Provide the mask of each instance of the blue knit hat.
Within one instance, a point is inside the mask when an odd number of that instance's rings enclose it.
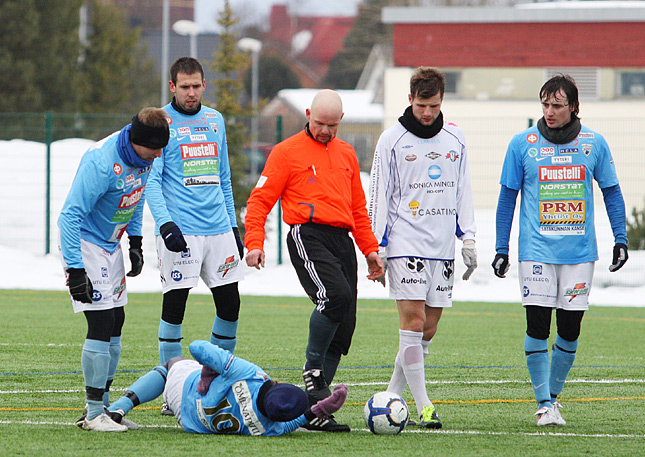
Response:
[[[280,422],[286,422],[295,419],[304,413],[309,406],[307,394],[301,389],[295,385],[279,383],[270,387],[264,396],[263,405],[267,418],[273,421]]]

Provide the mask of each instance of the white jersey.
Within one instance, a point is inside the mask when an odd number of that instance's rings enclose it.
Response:
[[[474,239],[476,233],[467,151],[462,130],[454,124],[444,122],[441,131],[431,138],[425,139],[414,135],[399,123],[383,132],[377,144],[371,173],[370,196],[368,211],[375,235],[381,246],[387,246],[387,257],[413,257],[436,260],[454,260],[455,236],[462,240]]]

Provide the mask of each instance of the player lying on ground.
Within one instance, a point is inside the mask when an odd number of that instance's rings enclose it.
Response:
[[[190,343],[189,350],[196,361],[180,357],[173,358],[163,365],[153,369],[130,386],[123,396],[109,407],[109,416],[115,421],[113,429],[104,431],[121,431],[138,428],[136,424],[122,417],[137,405],[153,400],[162,394],[181,426],[189,433],[207,433],[276,436],[289,433],[315,418],[325,418],[330,416],[344,404],[347,393],[347,386],[340,384],[336,386],[332,395],[310,407],[306,393],[299,386],[274,382],[259,366],[237,357],[207,341],[198,340]]]

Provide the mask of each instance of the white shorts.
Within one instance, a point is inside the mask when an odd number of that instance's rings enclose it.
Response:
[[[185,359],[174,363],[168,373],[166,382],[163,394],[163,398],[173,412],[180,425],[181,425],[181,406],[183,394],[183,388],[186,378],[191,374],[197,370],[201,371],[202,367],[196,360]]]
[[[203,236],[183,235],[188,247],[188,252],[172,252],[167,249],[160,234],[156,236],[156,246],[159,262],[160,273],[163,293],[177,289],[185,289],[197,286],[200,277],[209,288],[238,282],[244,279],[244,274],[234,234],[230,231],[224,234]]]
[[[588,301],[594,270],[595,262],[566,265],[549,264],[532,261],[521,261],[519,265],[519,274],[523,305],[534,305],[574,311],[585,311],[589,309]]]
[[[92,283],[94,292],[91,305],[72,299],[74,313],[112,309],[118,307],[124,307],[127,303],[127,293],[125,271],[122,250],[120,244],[112,254],[100,247],[88,241],[81,239],[81,253],[86,272]],[[65,276],[68,267],[62,259]]]
[[[429,260],[410,257],[388,259],[388,279],[390,286],[390,298],[397,300],[423,300],[427,306],[444,308],[452,306],[452,292],[454,280],[454,261]]]

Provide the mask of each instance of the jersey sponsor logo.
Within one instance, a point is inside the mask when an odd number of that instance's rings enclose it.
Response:
[[[536,148],[529,148],[527,153],[529,157],[534,158],[537,156],[538,152]]]
[[[169,137],[171,138],[175,138],[177,135],[177,133],[175,129],[169,129]]]
[[[408,185],[410,190],[426,189],[433,188],[454,188],[456,183],[453,181],[431,181],[427,182],[422,182],[412,183]],[[428,193],[433,193],[429,191]]]
[[[123,179],[118,179],[116,182],[116,188],[120,190],[124,188],[125,187],[125,183],[124,183]]]
[[[445,286],[437,285],[435,291],[440,292],[452,292],[453,288],[453,286],[449,285]]]
[[[135,179],[134,175],[130,174],[126,176],[125,182],[127,186],[131,186],[134,183]]]
[[[208,175],[204,176],[185,177],[183,178],[184,186],[188,187],[189,186],[214,185],[217,185],[221,182],[218,175]]]
[[[581,132],[578,134],[578,138],[586,138],[593,139],[594,137],[594,133],[592,132]]]
[[[428,281],[423,278],[407,278],[403,277],[401,280],[401,284],[417,284],[426,285]]]
[[[423,271],[425,267],[422,260],[418,258],[412,257],[408,257],[406,262],[406,266],[408,270],[415,273],[419,273]]]
[[[196,133],[201,132],[209,132],[209,128],[208,127],[198,126],[193,128]]]
[[[166,119],[168,123],[168,125],[172,125],[173,123],[173,121],[171,117],[167,116],[166,115]]]
[[[190,140],[193,142],[201,141],[205,141],[207,140],[207,136],[204,134],[198,134],[196,135],[190,135]]]
[[[555,148],[553,147],[541,147],[540,150],[540,155],[543,157],[550,157],[555,155]]]
[[[534,276],[535,275],[542,275],[543,271],[543,266],[541,265],[536,265],[534,264],[532,268]]]
[[[440,154],[436,152],[431,152],[427,154],[426,153],[425,157],[429,158],[432,160],[434,160],[442,156]]]
[[[567,296],[571,297],[568,302],[570,302],[578,296],[581,295],[586,295],[589,293],[589,289],[586,285],[586,283],[577,283],[573,288],[569,288],[565,289],[565,291],[564,295]]]
[[[128,208],[133,206],[137,204],[140,200],[143,194],[144,188],[143,187],[136,189],[131,193],[127,195],[122,196],[117,208]]]
[[[103,278],[107,278],[108,276],[108,271],[107,267],[101,267],[101,275]]]
[[[581,148],[585,156],[589,156],[591,153],[593,148],[592,144],[583,144],[582,143]]]
[[[523,297],[527,298],[530,294],[530,291],[528,287],[527,286],[523,286]]]
[[[527,135],[526,140],[528,143],[533,144],[537,143],[538,139],[538,137],[536,134],[532,133]]]
[[[453,162],[454,162],[459,158],[459,154],[455,151],[454,150],[450,150],[446,155],[445,157]]]
[[[114,172],[117,176],[121,174],[123,170],[122,166],[118,163],[114,163],[113,166],[113,170]]]
[[[405,160],[409,162],[412,162],[416,160],[417,158],[418,157],[414,154],[409,154],[405,156]]]
[[[453,208],[422,208],[419,202],[413,199],[408,205],[412,213],[413,218],[425,216],[457,216],[457,211]]]
[[[209,118],[218,118],[217,113],[211,112],[205,112],[204,115],[204,117]]]
[[[570,156],[556,156],[558,157],[553,157],[551,161],[552,164],[563,164],[572,163],[572,157]]]
[[[557,183],[539,183],[539,196],[540,200],[550,200],[565,199],[584,199],[585,193],[585,184],[581,182],[561,182]]]
[[[181,127],[177,129],[178,134],[181,135],[186,136],[191,134],[191,132],[190,127]]]
[[[544,236],[566,236],[570,235],[577,236],[585,234],[585,226],[581,224],[579,225],[540,225],[540,234]]]
[[[454,270],[454,262],[452,261],[445,261],[443,262],[442,275],[443,279],[447,281],[448,280],[453,276]]]
[[[173,270],[171,273],[171,279],[175,281],[180,281],[182,278],[183,277],[181,272],[177,270]]]
[[[407,149],[412,148],[415,146],[408,144],[401,146],[401,149]]]
[[[217,147],[217,143],[206,142],[204,143],[199,143],[183,145],[180,146],[183,161],[184,160],[199,158],[211,157],[213,158],[218,157]]]
[[[547,159],[549,157],[536,157],[535,161],[536,159],[536,163],[537,162]]]
[[[437,179],[441,176],[442,172],[441,168],[437,165],[433,165],[428,168],[428,176],[432,179]]]
[[[554,181],[576,181],[585,180],[585,167],[582,165],[574,165],[568,166],[543,166],[539,167],[539,182]]]
[[[231,257],[227,257],[224,264],[220,265],[217,271],[219,273],[223,272],[222,277],[223,278],[227,273],[230,270],[237,267],[239,263],[239,260],[236,260],[234,256],[229,256]]]
[[[251,435],[258,436],[263,434],[265,430],[253,407],[253,397],[246,381],[242,380],[234,383],[231,387],[236,402],[239,407],[243,422],[249,430]]]
[[[435,138],[432,138],[428,139],[419,139],[417,140],[417,144],[436,144],[440,143],[440,140]]]
[[[218,132],[218,125],[215,123],[209,123],[210,128],[213,132],[213,133],[217,134]]]
[[[561,148],[559,152],[561,153],[559,154],[578,154],[579,151],[578,148]]]
[[[540,201],[540,223],[547,225],[574,224],[584,224],[586,219],[585,204],[585,200],[562,200],[560,201]]]
[[[100,291],[99,291],[95,289],[93,292],[92,299],[92,301],[96,302],[101,301],[101,300],[103,297]]]
[[[117,299],[120,298],[123,293],[126,289],[126,280],[124,275],[119,285],[113,290],[113,296],[116,296]]]

